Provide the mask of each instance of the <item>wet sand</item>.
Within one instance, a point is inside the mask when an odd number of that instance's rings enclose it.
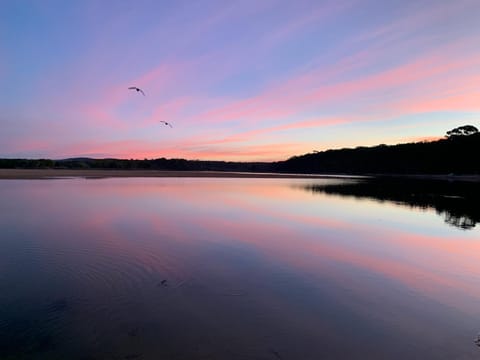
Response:
[[[330,175],[289,174],[271,173],[256,173],[234,172],[206,171],[174,171],[152,170],[121,170],[89,169],[0,169],[0,179],[44,179],[67,178],[73,177],[76,178],[85,178],[89,179],[98,178],[123,177],[201,177],[219,178],[221,177],[232,178],[317,178],[356,177],[354,176]]]

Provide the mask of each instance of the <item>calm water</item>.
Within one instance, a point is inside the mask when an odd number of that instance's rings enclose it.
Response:
[[[359,184],[350,180],[150,178],[146,179],[0,180],[0,359],[329,359],[479,359],[480,349],[474,342],[480,330],[480,236],[476,186],[461,186],[458,194],[451,183],[419,189],[412,185]]]

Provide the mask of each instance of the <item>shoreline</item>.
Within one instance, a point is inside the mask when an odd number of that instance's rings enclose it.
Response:
[[[480,175],[474,174],[459,175],[453,174],[370,174],[368,175],[375,178],[388,179],[399,179],[422,180],[430,181],[434,180],[437,181],[460,182],[480,182]]]
[[[367,176],[344,175],[310,174],[263,173],[216,171],[182,171],[160,170],[145,170],[91,169],[0,169],[0,180],[29,179],[51,179],[74,178],[96,179],[105,178],[117,178],[174,177],[214,178],[296,178],[311,179],[334,178],[363,178]]]
[[[435,174],[367,174],[363,175],[335,174],[306,174],[272,173],[238,172],[224,171],[186,171],[164,170],[135,170],[101,169],[0,169],[0,180],[43,179],[56,179],[79,178],[89,179],[112,178],[180,177],[201,178],[264,178],[319,179],[337,178],[360,179],[364,178],[405,179],[432,180],[463,182],[480,182],[480,175],[457,175],[447,174],[443,175]]]

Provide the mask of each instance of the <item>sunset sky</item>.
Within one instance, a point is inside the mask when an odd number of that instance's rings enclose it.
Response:
[[[269,0],[213,1],[56,1],[42,0],[32,1],[0,0],[0,157],[52,158],[57,159],[70,157],[167,158],[255,161],[281,160],[315,150],[436,139],[455,126],[470,124],[480,127],[480,0],[389,1],[341,0],[335,1]],[[146,96],[127,89],[136,85],[145,91]],[[160,121],[172,122],[173,128],[163,125]]]

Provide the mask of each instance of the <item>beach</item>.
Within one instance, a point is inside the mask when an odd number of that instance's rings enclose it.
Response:
[[[321,175],[299,174],[263,173],[230,172],[212,171],[179,171],[157,170],[118,170],[114,169],[110,170],[106,169],[0,169],[0,179],[44,179],[67,178],[86,178],[88,179],[121,177],[125,178],[156,177],[198,177],[221,178],[316,178],[325,178],[346,177],[341,175]]]

